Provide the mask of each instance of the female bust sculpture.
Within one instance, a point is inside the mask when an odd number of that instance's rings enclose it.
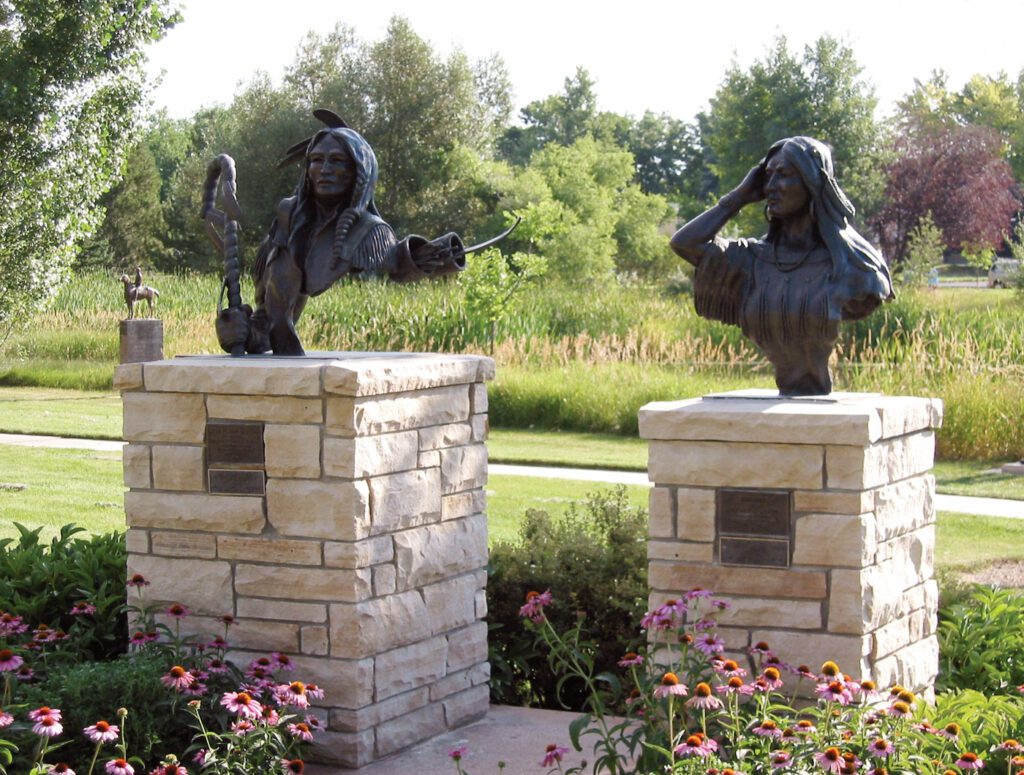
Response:
[[[855,210],[835,181],[830,148],[813,138],[798,136],[777,141],[759,164],[752,168],[738,186],[721,198],[717,204],[681,227],[671,239],[672,250],[695,266],[694,305],[700,316],[736,325],[765,352],[773,367],[781,396],[828,395],[833,387],[827,364],[838,335],[838,321],[866,318],[882,301],[892,297],[891,279],[884,258],[848,223]],[[723,239],[716,235],[744,206],[764,200],[769,227],[764,239]]]

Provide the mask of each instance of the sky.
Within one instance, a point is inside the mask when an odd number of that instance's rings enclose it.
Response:
[[[450,0],[180,0],[184,20],[149,49],[151,75],[163,77],[152,96],[154,108],[166,108],[172,117],[186,118],[201,107],[229,103],[239,84],[261,69],[278,83],[304,35],[311,30],[326,34],[339,21],[353,27],[361,40],[380,40],[392,15],[403,15],[443,58],[458,47],[474,60],[496,53],[503,58],[512,80],[516,110],[533,101],[562,91],[565,78],[582,66],[595,78],[599,109],[640,116],[648,109],[689,121],[707,106],[733,60],[743,67],[764,56],[776,36],[786,35],[792,52],[828,33],[850,46],[879,99],[879,117],[889,115],[896,101],[937,68],[945,69],[956,90],[975,72],[993,76],[1002,70],[1015,78],[1024,67],[1024,0],[861,0],[857,3],[730,0],[701,2],[644,0],[603,4],[558,0],[515,0],[507,3]]]

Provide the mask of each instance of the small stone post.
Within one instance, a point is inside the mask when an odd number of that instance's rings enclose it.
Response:
[[[297,358],[202,356],[120,366],[115,381],[123,396],[128,570],[150,579],[146,602],[181,602],[194,612],[181,623],[192,632],[220,635],[222,614],[236,617],[228,636],[237,663],[278,650],[292,657],[295,678],[318,684],[327,694],[316,709],[327,731],[317,735],[317,759],[355,768],[485,715],[488,705],[486,599],[487,527],[485,509],[487,406],[486,381],[494,376],[490,358],[454,355],[329,353]]]
[[[156,361],[163,359],[163,320],[148,318],[121,319],[119,326],[120,364]]]
[[[718,617],[727,647],[739,651],[763,640],[787,663],[808,665],[815,671],[829,658],[855,678],[871,676],[882,687],[897,683],[917,691],[929,691],[937,673],[937,585],[933,577],[934,543],[934,431],[941,423],[942,405],[937,399],[842,393],[820,398],[779,398],[771,391],[740,391],[701,399],[650,403],[639,411],[640,436],[650,440],[649,475],[654,484],[650,497],[649,570],[652,606],[699,586],[731,601],[733,607]]]

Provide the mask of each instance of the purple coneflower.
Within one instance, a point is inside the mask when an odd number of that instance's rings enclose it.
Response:
[[[740,694],[747,696],[753,693],[753,688],[745,684],[740,676],[731,676],[725,684],[717,686],[716,689],[719,693],[727,695]]]
[[[552,603],[553,597],[549,589],[541,593],[532,590],[526,593],[525,604],[519,609],[519,615],[523,617],[529,618],[536,623],[542,621],[544,616],[543,611],[544,607]]]
[[[190,615],[190,612],[188,608],[179,602],[175,602],[168,606],[166,613],[173,618],[178,619],[184,618]]]
[[[468,747],[465,743],[461,743],[448,752],[449,757],[458,763],[468,752]]]
[[[815,762],[825,771],[834,775],[838,775],[845,764],[843,757],[839,749],[835,747],[830,747],[813,755]]]
[[[33,726],[32,731],[36,734],[42,737],[56,737],[63,733],[63,728],[58,718],[50,715],[46,715],[39,718]]]
[[[774,739],[781,738],[782,731],[776,723],[769,719],[765,719],[751,730],[758,736]]]
[[[1007,751],[1013,753],[1024,753],[1024,747],[1015,739],[1010,738],[1005,740],[1000,744],[993,747],[993,750]]]
[[[244,736],[255,729],[254,724],[246,718],[240,718],[231,724],[231,728],[234,733],[240,736]]]
[[[643,656],[633,652],[627,652],[618,662],[618,666],[624,668],[635,666],[639,666],[643,664],[644,660]]]
[[[773,666],[768,666],[763,671],[760,677],[773,691],[780,689],[783,685],[783,683],[779,669]]]
[[[281,763],[282,765],[282,771],[288,775],[301,775],[304,771],[304,762],[299,759],[283,759]]]
[[[830,682],[818,684],[815,691],[819,698],[831,702],[835,702],[841,705],[847,705],[851,702],[852,697],[844,682],[834,680]]]
[[[324,696],[324,691],[317,684],[311,683],[306,683],[306,695],[314,699],[322,699]]]
[[[541,763],[541,767],[551,767],[562,760],[563,756],[570,750],[566,747],[551,743],[546,746],[544,758]]]
[[[963,752],[955,764],[959,769],[967,771],[978,770],[983,769],[985,765],[983,760],[975,754],[970,752]]]
[[[792,757],[790,753],[786,751],[776,751],[771,756],[771,767],[774,769],[787,769],[792,763]]]
[[[875,738],[868,744],[868,752],[872,757],[879,758],[885,758],[891,755],[894,751],[894,747],[892,743],[883,738]]]
[[[960,735],[960,727],[956,722],[947,723],[943,728],[936,730],[937,735],[954,742],[958,740]]]
[[[724,652],[724,641],[717,633],[707,632],[696,638],[694,645],[698,650],[707,655],[718,654]]]
[[[244,692],[229,692],[224,694],[221,700],[220,704],[225,707],[231,712],[236,713],[247,718],[255,719],[260,716],[262,709],[262,705],[258,702],[248,693]]]
[[[163,684],[169,688],[175,689],[179,692],[189,688],[196,681],[195,677],[183,667],[179,665],[175,665],[160,679]]]
[[[708,683],[700,682],[693,688],[693,696],[685,702],[688,707],[697,708],[704,710],[715,710],[722,707],[722,702],[717,698],[713,694],[712,688]]]
[[[83,729],[83,733],[94,743],[102,743],[114,741],[119,738],[119,727],[111,724],[104,720],[99,720],[94,724]]]
[[[76,775],[75,771],[66,763],[61,762],[50,766],[47,772],[47,775]]]
[[[911,716],[911,708],[907,703],[898,700],[892,704],[888,710],[888,715],[898,718],[903,718]]]
[[[21,633],[28,629],[28,625],[24,623],[22,617],[5,612],[0,613],[0,636],[4,637]]]
[[[310,707],[305,684],[300,681],[294,681],[289,684],[282,684],[276,687],[275,691],[275,695],[282,704],[302,709]]]
[[[176,762],[167,762],[160,765],[149,773],[151,775],[188,775],[187,769]]]
[[[687,687],[680,682],[676,674],[672,672],[665,672],[658,686],[654,687],[653,694],[656,698],[663,698],[671,696],[684,696],[688,694]]]
[[[131,576],[131,577],[127,582],[127,586],[140,589],[145,586],[149,586],[150,582],[141,574],[137,573]]]
[[[4,648],[0,650],[0,672],[13,672],[18,670],[22,666],[24,662],[23,658],[15,654],[11,649]]]
[[[679,745],[674,749],[674,753],[678,756],[683,757],[706,757],[711,755],[712,751],[706,746],[706,742],[702,735],[698,734],[694,734],[689,736]]]
[[[305,742],[310,742],[314,739],[312,733],[308,725],[303,722],[297,722],[286,725],[288,732],[294,737]]]
[[[47,716],[51,717],[59,721],[62,717],[61,709],[51,708],[47,706],[42,706],[28,713],[29,720],[38,721]]]
[[[71,615],[78,616],[88,616],[96,613],[96,607],[87,601],[79,601],[74,603],[69,612]]]

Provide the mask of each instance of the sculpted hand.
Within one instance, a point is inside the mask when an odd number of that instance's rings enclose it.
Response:
[[[765,168],[761,163],[751,168],[741,182],[731,193],[735,195],[740,206],[754,203],[765,199],[764,185],[766,178]]]

